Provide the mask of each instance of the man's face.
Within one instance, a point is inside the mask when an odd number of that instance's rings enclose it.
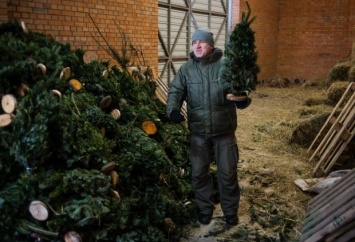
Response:
[[[192,43],[193,47],[193,51],[196,57],[201,58],[205,57],[206,56],[212,52],[213,48],[213,47],[206,42],[205,41],[197,40],[196,40]]]

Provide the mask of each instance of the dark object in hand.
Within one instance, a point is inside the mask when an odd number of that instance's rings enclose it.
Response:
[[[246,108],[251,104],[252,100],[250,97],[247,97],[245,100],[241,101],[236,101],[235,103],[237,108],[240,109],[244,109]]]
[[[175,110],[170,113],[170,118],[173,122],[177,123],[177,124],[182,122],[185,121],[185,118],[179,111]]]

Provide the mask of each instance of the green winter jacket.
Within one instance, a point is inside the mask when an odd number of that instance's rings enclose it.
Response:
[[[191,51],[191,59],[181,66],[178,72],[171,83],[169,87],[167,103],[167,113],[169,117],[173,110],[180,111],[182,102],[186,96],[188,119],[187,117],[189,130],[193,134],[204,135],[209,137],[235,132],[237,125],[236,107],[234,103],[226,99],[226,94],[230,93],[230,84],[220,79],[219,72],[221,68],[223,57],[222,51],[218,48],[214,48],[213,52],[208,56],[202,59],[197,58]]]

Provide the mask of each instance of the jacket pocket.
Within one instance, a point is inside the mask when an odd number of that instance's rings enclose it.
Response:
[[[203,91],[202,82],[197,80],[190,79],[187,83],[187,101],[189,106],[193,108],[203,105]]]
[[[210,85],[210,94],[211,102],[212,106],[222,106],[226,104],[226,99],[225,97],[227,93],[226,92],[226,85],[222,82],[217,79],[213,79],[215,80],[211,80]]]

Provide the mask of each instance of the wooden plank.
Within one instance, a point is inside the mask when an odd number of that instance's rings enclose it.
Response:
[[[303,242],[312,242],[321,241],[325,237],[351,221],[352,221],[355,216],[355,198],[347,204],[341,207],[330,216],[324,219],[319,223],[314,226],[303,234],[302,235],[300,241]]]
[[[308,211],[312,212],[312,211],[317,210],[323,206],[328,203],[336,197],[341,196],[348,187],[354,184],[355,184],[355,169],[351,171],[335,183],[333,187],[329,188],[322,192],[318,195],[311,199],[308,203],[308,207],[309,207]],[[310,213],[305,214],[308,216]]]
[[[355,121],[355,108],[351,108],[353,109],[348,113],[344,121],[344,124],[331,141],[329,146],[322,154],[318,162],[313,171],[313,176],[318,177],[327,175],[330,171],[332,167],[346,147],[348,143],[354,135],[355,131],[354,125]],[[342,135],[349,125],[350,133],[349,138],[347,142],[342,139]]]
[[[166,105],[167,100],[166,97],[162,91],[157,88],[155,92],[156,97],[164,104]]]
[[[328,175],[330,172],[333,166],[338,160],[338,159],[343,152],[346,148],[348,144],[354,135],[355,131],[355,129],[353,129],[347,141],[344,141],[342,138],[342,133],[339,134],[339,138],[340,140],[337,145],[336,154],[334,149],[334,154],[331,155],[328,160],[330,161],[323,164],[324,170],[324,175]]]
[[[337,133],[344,125],[345,119],[348,117],[349,113],[352,109],[352,107],[355,103],[355,94],[354,92],[349,101],[344,107],[334,123],[327,134],[325,138],[324,136],[323,142],[321,142],[319,152],[317,153],[322,153],[327,149],[327,145],[323,145],[323,143],[330,144],[334,137]]]
[[[354,226],[355,228],[355,224],[352,224],[353,228],[354,229],[350,230],[349,231],[338,238],[333,241],[335,242],[354,242],[355,240],[355,231]]]
[[[355,94],[354,92],[350,100],[347,104],[342,111],[339,116],[342,120],[337,120],[332,126],[328,133],[324,138],[321,145],[317,149],[314,154],[311,158],[311,161],[314,157],[316,152],[320,152],[320,158],[313,171],[313,177],[320,177],[326,175],[330,170],[332,166],[338,158],[343,150],[347,147],[347,142],[343,143],[341,137],[345,129],[349,129],[351,133],[353,128],[355,116]],[[342,124],[338,132],[336,129],[339,125],[340,121]]]
[[[327,193],[322,194],[322,196],[318,195],[317,198],[320,198],[314,201],[308,206],[308,210],[306,214],[306,217],[311,216],[314,211],[320,211],[318,210],[325,206],[329,206],[337,197],[341,197],[343,193],[347,191],[352,188],[350,187],[355,185],[355,182],[350,179],[354,179],[354,175],[348,179],[344,179],[344,183],[340,183],[343,179],[339,180],[335,183],[334,187],[330,188]],[[335,189],[335,185],[337,185],[339,184],[342,186],[336,186],[336,188]]]
[[[343,235],[333,241],[336,242],[354,242],[355,240],[355,231],[354,226],[355,228],[355,223],[352,223],[351,226],[352,226],[352,230],[347,231],[349,232],[343,234]],[[330,242],[332,240],[328,241]]]
[[[169,88],[167,84],[165,84],[159,77],[155,80],[157,84],[158,85],[156,93],[155,93],[157,97],[162,103],[166,105],[167,101],[167,97]],[[182,104],[181,108],[181,112],[183,116],[187,119],[187,111],[186,104],[185,100]]]
[[[335,122],[335,126],[334,127],[336,131],[338,131],[342,128],[342,124],[338,122]]]
[[[168,89],[169,89],[167,84],[166,84],[159,78],[157,78],[156,81],[158,85],[166,94],[168,93]]]
[[[343,226],[325,238],[325,242],[338,242],[353,241],[351,240],[355,238],[355,217],[354,220]]]
[[[350,130],[344,130],[342,134],[341,135],[341,139],[346,142],[348,142],[352,137],[351,136],[352,134],[348,131]]]
[[[336,119],[336,120],[330,128],[325,136],[314,152],[309,161],[312,161],[318,153],[323,153],[324,150],[327,145],[336,132],[336,128],[339,124],[337,123],[342,123],[343,121],[343,117],[344,115],[346,118],[346,113],[349,108],[349,106],[353,104],[355,101],[355,93],[353,93],[349,100],[344,107],[339,115]],[[333,112],[337,111],[334,108]],[[328,118],[330,121],[331,119],[330,117],[330,119]]]
[[[341,196],[338,196],[332,200],[328,203],[316,210],[311,214],[304,220],[305,225],[303,229],[303,232],[307,231],[310,228],[328,218],[333,213],[342,208],[344,205],[353,200],[355,201],[355,185],[351,185],[353,186],[347,188]]]
[[[344,101],[346,96],[349,92],[350,90],[354,91],[355,89],[355,83],[353,82],[351,82],[338,102],[332,112],[329,116],[328,118],[320,130],[311,144],[307,151],[309,154],[312,149],[312,148],[323,132],[324,130],[327,126],[330,120],[334,117],[335,113]]]
[[[301,242],[308,242],[327,241],[331,242],[335,241],[340,242],[350,241],[349,238],[354,238],[352,231],[354,231],[355,215],[355,168],[349,172],[341,179],[335,183],[333,187],[322,192],[309,201],[309,206],[302,230]]]

